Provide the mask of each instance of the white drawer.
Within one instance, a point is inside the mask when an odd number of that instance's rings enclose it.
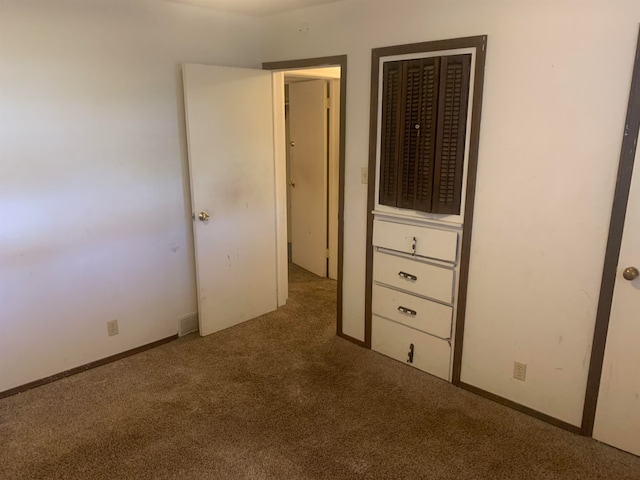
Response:
[[[416,259],[404,258],[375,251],[373,262],[373,281],[388,285],[420,295],[451,304],[453,295],[453,285],[454,273],[452,269],[422,262]]]
[[[451,337],[452,307],[438,303],[378,285],[374,283],[372,297],[372,308],[373,314],[390,319],[441,338],[447,339]]]
[[[448,262],[455,263],[457,256],[458,233],[454,231],[404,224],[379,220],[374,220],[373,235],[373,245],[380,247]]]
[[[372,319],[372,349],[378,352],[448,381],[449,379],[449,371],[451,352],[451,348],[448,341],[440,339],[393,322],[386,320],[374,315]],[[408,362],[411,348],[413,344],[413,353],[412,362]]]

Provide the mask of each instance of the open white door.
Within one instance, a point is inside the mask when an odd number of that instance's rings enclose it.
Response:
[[[327,137],[326,80],[313,80],[289,84],[290,139],[291,225],[292,263],[322,277],[327,277]]]
[[[274,164],[274,130],[272,73],[258,70],[190,64],[183,65],[187,134],[193,211],[200,334],[204,336],[275,310],[277,306],[276,232],[276,202]]]
[[[640,267],[640,147],[636,151],[634,171],[629,198],[612,304],[593,434],[595,439],[640,456],[640,375],[638,371],[640,364],[640,277],[633,278]]]

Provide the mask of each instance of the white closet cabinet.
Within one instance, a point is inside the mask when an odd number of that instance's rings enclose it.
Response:
[[[374,219],[373,237],[372,335],[371,342],[372,349],[446,380],[450,380],[452,353],[451,343],[457,286],[460,228],[443,226],[433,222],[414,223],[403,223],[399,219],[384,217]]]

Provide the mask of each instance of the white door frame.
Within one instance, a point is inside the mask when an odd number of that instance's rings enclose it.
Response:
[[[275,179],[276,213],[276,247],[278,307],[285,305],[288,298],[288,263],[287,240],[287,222],[286,161],[286,150],[285,137],[286,133],[285,118],[284,72],[273,72],[273,76],[274,128]]]

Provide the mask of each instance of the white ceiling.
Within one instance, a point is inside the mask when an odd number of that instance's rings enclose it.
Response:
[[[344,0],[163,0],[176,3],[180,3],[200,6],[222,11],[253,16],[264,16],[279,13],[286,11],[340,1]]]

